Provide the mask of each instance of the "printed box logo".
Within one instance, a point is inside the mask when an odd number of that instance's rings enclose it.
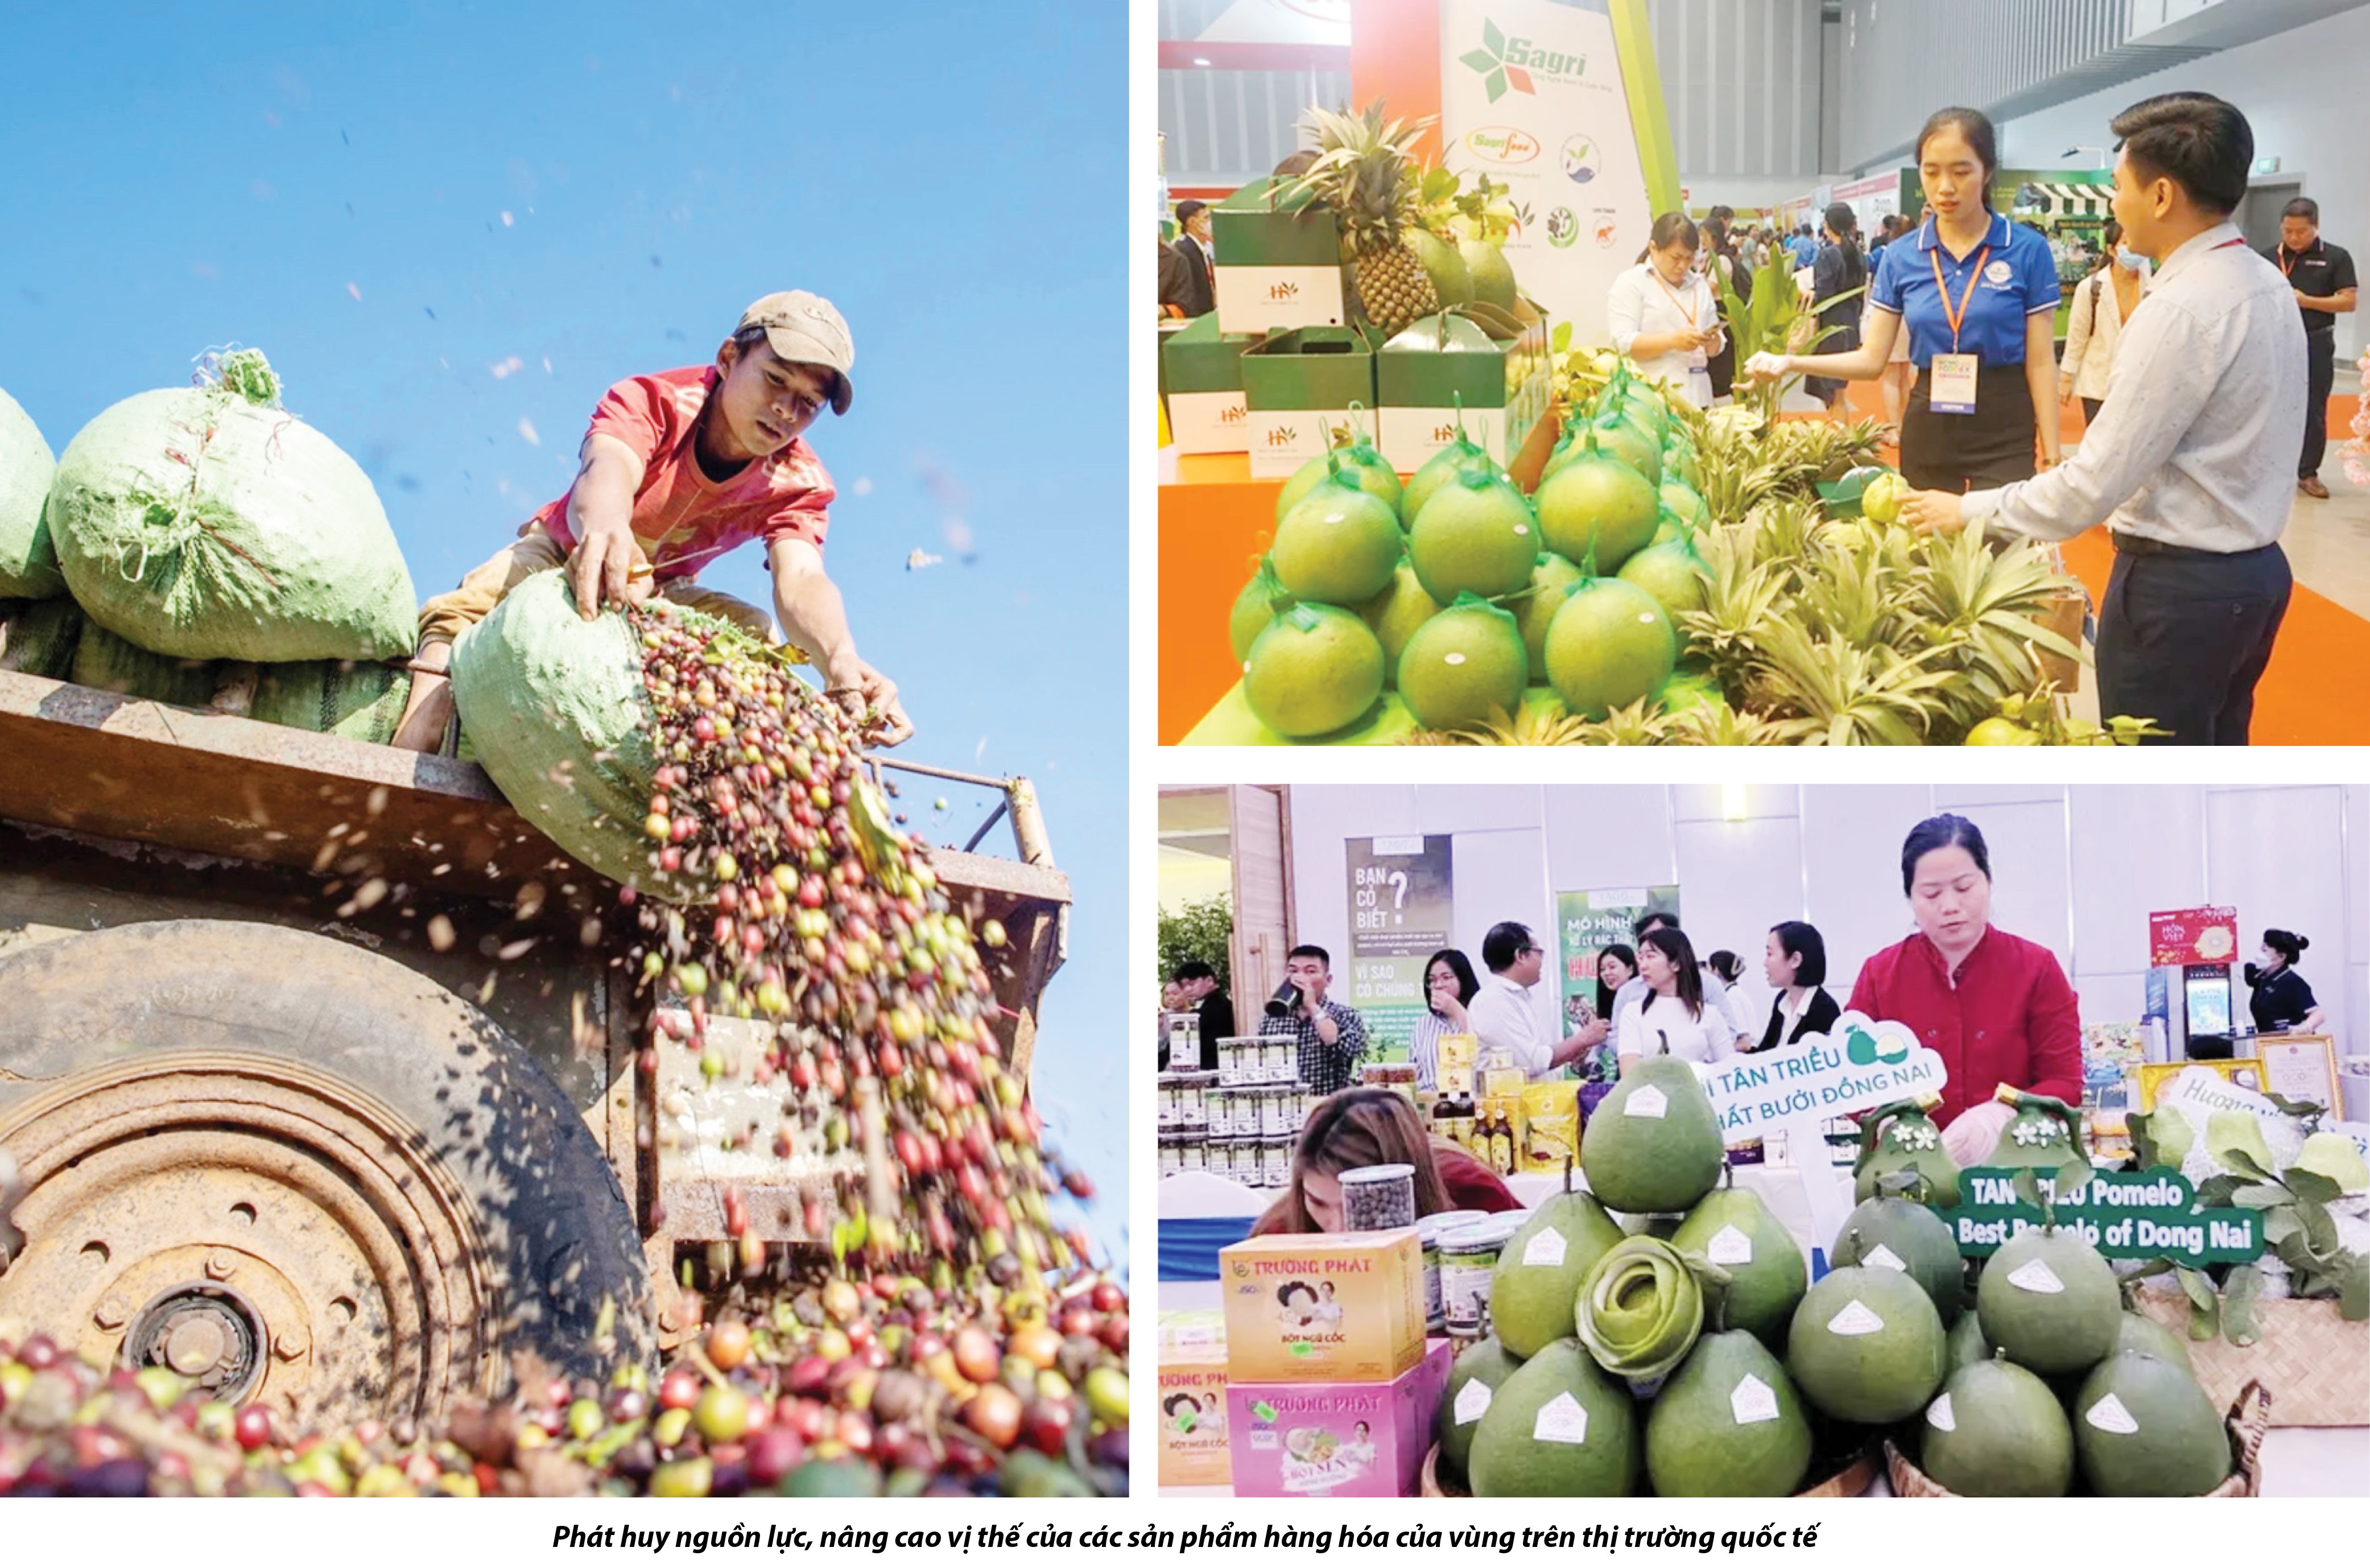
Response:
[[[1297,298],[1300,291],[1296,282],[1287,280],[1270,284],[1266,296],[1272,302],[1288,302]]]
[[[1476,156],[1502,165],[1513,165],[1530,162],[1540,156],[1543,147],[1535,137],[1517,128],[1503,126],[1484,126],[1468,133],[1465,140],[1467,147]]]
[[[1271,449],[1287,447],[1297,442],[1296,427],[1280,427],[1271,429],[1266,439]]]
[[[1219,419],[1220,425],[1236,425],[1244,422],[1247,418],[1247,409],[1240,405],[1229,405],[1221,411]]]
[[[1584,73],[1586,56],[1538,49],[1523,38],[1507,39],[1493,22],[1484,19],[1482,47],[1460,56],[1460,63],[1483,75],[1488,102],[1494,103],[1509,90],[1536,96],[1536,77],[1544,77],[1556,82],[1577,82]]]

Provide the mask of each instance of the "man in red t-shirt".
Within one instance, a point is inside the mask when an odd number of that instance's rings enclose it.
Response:
[[[516,541],[422,608],[413,686],[394,744],[425,752],[438,747],[453,719],[446,675],[453,640],[528,576],[566,565],[581,614],[589,620],[606,604],[639,605],[653,593],[723,618],[770,643],[774,619],[760,608],[696,583],[696,573],[712,559],[750,540],[763,540],[774,580],[774,608],[789,645],[822,670],[826,690],[854,716],[872,715],[872,739],[895,745],[913,732],[892,683],[859,658],[838,589],[825,574],[822,555],[834,485],[801,434],[826,406],[844,415],[852,401],[852,337],[829,301],[794,290],[754,302],[719,350],[715,363],[633,377],[611,386],[595,410],[570,490],[523,525]]]

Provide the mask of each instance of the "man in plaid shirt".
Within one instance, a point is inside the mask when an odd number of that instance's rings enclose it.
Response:
[[[1283,1017],[1268,1016],[1262,1022],[1261,1036],[1294,1038],[1297,1045],[1300,1081],[1320,1095],[1329,1095],[1356,1083],[1359,1065],[1368,1050],[1363,1021],[1354,1009],[1326,998],[1330,978],[1329,952],[1319,946],[1303,945],[1292,949],[1287,957],[1286,977],[1302,994],[1298,1008]]]

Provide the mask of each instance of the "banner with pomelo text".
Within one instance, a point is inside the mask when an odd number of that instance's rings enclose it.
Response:
[[[1575,344],[1607,340],[1606,308],[1610,284],[1646,245],[1652,218],[1610,17],[1547,0],[1441,0],[1442,151],[1446,167],[1479,171],[1508,185],[1519,225],[1504,247],[1518,283],[1557,323],[1571,322]]]

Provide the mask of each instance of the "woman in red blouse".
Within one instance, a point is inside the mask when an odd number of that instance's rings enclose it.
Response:
[[[1990,927],[1991,880],[1986,847],[1979,829],[1965,818],[1945,814],[1917,824],[1903,845],[1903,879],[1918,933],[1870,957],[1859,972],[1848,1007],[1870,1018],[1905,1023],[1943,1059],[1948,1075],[1940,1114],[1947,1152],[1962,1166],[1985,1162],[2014,1112],[1993,1097],[2001,1084],[2077,1103],[2082,1091],[2077,998],[2053,953],[2045,947]]]
[[[1359,1088],[1341,1091],[1319,1102],[1306,1125],[1294,1156],[1289,1187],[1253,1226],[1252,1234],[1334,1232],[1343,1228],[1340,1179],[1341,1171],[1381,1164],[1408,1164],[1413,1168],[1417,1216],[1467,1209],[1496,1213],[1524,1206],[1496,1173],[1455,1145],[1430,1136],[1423,1119],[1408,1098],[1391,1088]]]

